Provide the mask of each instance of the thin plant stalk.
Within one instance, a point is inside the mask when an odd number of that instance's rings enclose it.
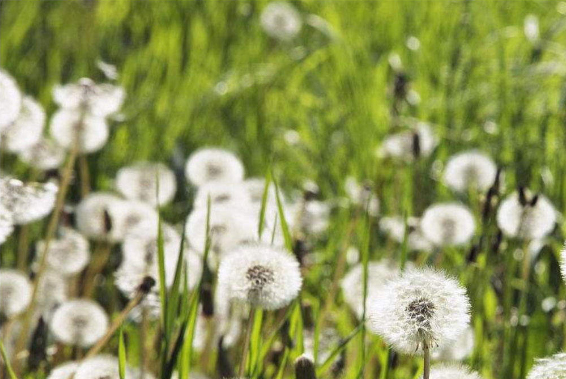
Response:
[[[430,349],[428,343],[429,342],[424,341],[423,344],[423,358],[424,362],[423,375],[423,379],[429,379],[430,377]]]
[[[254,307],[250,305],[250,310],[247,324],[245,338],[242,355],[241,362],[239,369],[239,377],[242,378],[245,376],[247,358],[249,350],[250,342],[254,319],[255,311]]]
[[[95,283],[97,275],[101,273],[105,266],[110,256],[111,252],[112,245],[107,242],[103,242],[99,249],[99,251],[94,258],[92,262],[88,267],[85,276],[84,282],[83,297],[91,297],[94,291],[95,287]]]
[[[79,168],[81,187],[80,185],[81,191],[81,197],[83,198],[87,196],[90,192],[90,175],[87,158],[84,154],[78,158],[79,164]]]

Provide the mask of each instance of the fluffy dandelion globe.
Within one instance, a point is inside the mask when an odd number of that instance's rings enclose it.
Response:
[[[430,375],[430,379],[482,379],[480,375],[476,372],[469,369],[468,367],[460,365],[439,365],[431,367]]]
[[[30,97],[24,97],[22,103],[21,110],[16,120],[4,129],[2,136],[2,142],[7,151],[14,153],[21,151],[34,145],[41,139],[46,117],[45,113],[40,104]]]
[[[65,151],[51,139],[41,138],[37,143],[19,152],[18,156],[21,161],[39,170],[47,171],[48,170],[56,169],[62,166],[65,158]]]
[[[368,214],[374,217],[379,214],[379,201],[377,197],[372,193],[372,189],[370,185],[360,185],[355,178],[351,177],[347,177],[345,184],[345,190],[349,198],[353,203],[366,209],[367,207]]]
[[[363,298],[363,294],[364,290],[363,285],[363,264],[357,264],[347,272],[341,282],[341,287],[344,300],[348,306],[352,309],[358,318],[362,318],[364,305]],[[385,259],[384,260],[369,262],[368,267],[366,307],[367,309],[372,299],[378,292],[383,290],[383,286],[387,281],[398,277],[400,273],[397,262]]]
[[[369,307],[369,329],[379,335],[398,352],[409,354],[419,353],[419,347],[426,347],[433,349],[437,346],[457,339],[467,329],[470,318],[470,303],[465,289],[454,279],[447,276],[442,272],[427,268],[421,269],[409,268],[397,278],[390,281],[373,297]]]
[[[417,123],[412,129],[388,136],[385,139],[377,152],[379,156],[389,158],[397,159],[409,162],[419,158],[429,156],[437,145],[437,139],[429,125],[425,123]]]
[[[76,141],[78,141],[78,152],[85,154],[92,153],[98,151],[106,144],[109,134],[109,128],[104,118],[91,115],[82,115],[78,112],[70,110],[58,110],[51,119],[50,130],[51,135],[56,142],[62,147],[68,150],[72,149]]]
[[[537,359],[534,365],[531,370],[527,376],[527,379],[560,379],[565,377],[566,369],[566,353],[561,352],[547,358]]]
[[[221,260],[218,275],[218,285],[227,288],[229,298],[249,303],[253,306],[269,310],[279,309],[290,303],[299,293],[302,283],[302,279],[298,262],[295,257],[283,250],[264,244],[248,244],[237,248]]]
[[[125,92],[122,87],[109,84],[97,84],[88,78],[84,78],[75,83],[56,86],[53,91],[53,96],[55,101],[61,108],[79,113],[83,111],[88,114],[103,118],[115,113],[121,108],[125,98]]]
[[[204,148],[196,151],[190,156],[186,164],[185,173],[188,180],[195,186],[200,186],[208,182],[214,181],[237,182],[242,181],[244,176],[244,167],[240,160],[232,153],[226,150],[215,148]]]
[[[116,189],[128,199],[137,200],[154,205],[163,205],[169,203],[173,198],[177,189],[176,179],[173,171],[163,164],[144,162],[120,169],[117,174],[116,179]],[[159,187],[159,193],[156,191]]]
[[[0,132],[9,125],[16,120],[20,112],[22,100],[22,96],[16,82],[9,74],[2,70],[0,70]]]
[[[65,276],[71,276],[80,273],[86,266],[90,260],[89,243],[82,234],[68,227],[63,227],[58,231],[59,237],[51,241],[48,250],[48,254],[46,259],[48,267]],[[40,259],[45,249],[45,241],[39,241],[36,246],[36,251]]]
[[[244,185],[240,183],[226,182],[215,181],[200,186],[194,201],[194,208],[207,208],[208,199],[210,198],[211,206],[235,205],[241,207],[251,206],[251,197],[248,191]]]
[[[52,310],[58,305],[67,300],[68,287],[66,279],[57,272],[50,270],[44,273],[41,277],[38,285],[37,302],[37,308],[45,312],[43,313],[48,316],[51,310]]]
[[[399,216],[393,216],[389,217],[382,217],[379,222],[379,228],[394,240],[399,243],[404,243],[406,228],[407,226],[407,243],[410,250],[430,251],[433,247],[433,245],[424,235],[420,223],[420,219],[415,217],[408,217],[406,227],[403,217]]]
[[[284,2],[276,1],[267,5],[260,16],[261,22],[261,26],[268,35],[279,40],[288,41],[298,35],[302,27],[302,22],[300,14],[291,4]]]
[[[30,282],[23,272],[11,269],[0,269],[0,314],[2,314],[8,318],[15,316],[23,312],[28,306],[31,300],[32,291]]]
[[[519,192],[514,192],[502,201],[497,212],[497,224],[502,231],[506,236],[530,240],[535,239],[539,239],[549,234],[553,229],[555,225],[557,217],[555,208],[545,196],[541,195],[531,196],[529,191],[525,190],[522,197]]]
[[[475,230],[475,223],[474,218],[470,210],[466,207],[457,203],[440,203],[431,206],[425,210],[420,223],[422,232],[426,238],[436,245],[440,246],[461,245],[466,243],[473,237]]]
[[[107,330],[109,321],[106,313],[102,307],[94,301],[87,299],[75,299],[66,302],[56,309],[50,322],[49,327],[56,340],[66,344],[88,347],[96,343],[99,339],[103,337]]]
[[[290,221],[291,224],[300,229],[307,234],[312,235],[319,235],[324,232],[325,232],[328,226],[331,209],[329,203],[317,200],[305,201],[301,199],[291,206],[291,217],[286,219]]]
[[[252,203],[257,204],[261,204],[263,199],[263,195],[265,190],[265,179],[261,178],[249,178],[244,181],[243,184],[249,195]],[[267,198],[266,200],[269,205],[271,203],[276,204],[276,188],[272,182],[268,187]]]
[[[5,242],[8,237],[12,234],[14,228],[12,215],[10,211],[0,203],[0,245]]]
[[[76,371],[73,379],[120,379],[118,358],[110,355],[102,354],[104,355],[98,355],[82,361]],[[133,378],[138,379],[133,376],[132,369],[126,366],[126,379]]]
[[[59,365],[52,369],[47,379],[67,379],[71,378],[76,371],[80,364],[78,362],[73,361],[67,362]]]
[[[434,360],[447,362],[450,361],[462,361],[471,355],[473,351],[475,342],[474,331],[472,327],[468,327],[456,340],[439,347],[433,352],[432,357]]]
[[[458,192],[465,192],[471,188],[481,191],[485,191],[493,185],[497,174],[497,167],[491,158],[485,154],[477,151],[467,151],[450,157],[446,165],[443,178],[446,185]]]
[[[12,215],[14,224],[21,225],[27,224],[40,219],[44,217],[50,213],[54,206],[58,187],[52,183],[39,184],[41,183],[29,183],[25,184],[19,180],[9,177],[0,178],[0,202]]]

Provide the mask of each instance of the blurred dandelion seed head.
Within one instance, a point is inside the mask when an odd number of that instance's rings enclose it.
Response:
[[[469,209],[463,205],[456,203],[440,203],[431,206],[425,210],[420,224],[423,233],[426,238],[438,246],[462,245],[468,242],[474,234],[475,230],[475,223],[473,215]]]
[[[59,341],[66,344],[75,345],[82,347],[89,347],[98,341],[105,333],[108,327],[108,316],[102,307],[94,301],[87,299],[76,299],[67,301],[58,307],[55,311],[49,325],[54,337]]]
[[[465,193],[472,188],[478,191],[486,191],[494,183],[497,172],[497,167],[490,157],[480,152],[474,151],[466,151],[450,157],[446,165],[443,178],[446,185],[456,191]]]
[[[186,164],[185,173],[188,180],[197,187],[209,182],[215,181],[234,182],[239,182],[243,180],[244,174],[244,168],[240,160],[232,153],[226,150],[214,148],[205,148],[195,151],[189,158]]]
[[[544,195],[536,195],[536,201],[533,205],[535,198],[528,190],[523,190],[528,198],[526,202],[522,200],[518,192],[515,192],[504,199],[499,206],[497,213],[497,224],[506,236],[529,240],[539,239],[549,234],[554,228],[557,218],[557,213],[554,207]]]
[[[32,290],[30,282],[23,272],[12,269],[4,269],[0,269],[0,314],[2,314],[8,318],[11,318],[23,312],[28,306],[31,300]]]
[[[298,35],[301,30],[303,22],[300,14],[295,7],[288,3],[279,1],[275,1],[268,4],[262,12],[260,18],[262,28],[271,37],[284,41],[289,41]]]

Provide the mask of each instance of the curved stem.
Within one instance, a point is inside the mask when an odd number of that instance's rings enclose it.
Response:
[[[247,325],[246,333],[245,338],[242,355],[241,363],[239,369],[239,377],[241,378],[245,377],[246,364],[248,355],[250,342],[254,319],[255,311],[254,307],[250,305],[250,310]]]

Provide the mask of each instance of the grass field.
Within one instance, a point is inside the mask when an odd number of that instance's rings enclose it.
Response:
[[[549,1],[293,1],[303,21],[301,32],[291,40],[281,41],[266,35],[259,20],[267,1],[0,1],[0,67],[14,77],[22,91],[38,100],[50,118],[57,110],[52,89],[87,76],[97,82],[108,81],[96,64],[101,60],[115,66],[126,95],[120,118],[111,122],[109,142],[102,149],[79,160],[65,202],[76,205],[84,195],[79,165],[88,166],[90,191],[112,191],[117,170],[142,160],[166,163],[180,178],[174,201],[160,209],[163,221],[181,228],[192,207],[196,189],[182,178],[186,158],[200,147],[217,146],[234,152],[242,161],[248,177],[272,177],[286,198],[300,198],[306,181],[318,184],[320,200],[332,205],[327,230],[316,235],[300,234],[309,247],[309,263],[302,266],[303,284],[300,296],[280,311],[255,311],[246,378],[293,378],[293,363],[304,351],[305,340],[313,333],[318,377],[399,379],[420,378],[423,373],[422,357],[394,353],[381,337],[370,332],[346,304],[338,282],[355,262],[346,257],[356,248],[361,263],[385,258],[443,269],[468,289],[475,340],[474,352],[462,361],[488,379],[525,379],[535,360],[566,349],[566,289],[560,271],[564,224],[561,216],[535,252],[532,242],[505,237],[500,242],[494,213],[482,218],[486,192],[455,193],[442,181],[442,172],[450,155],[476,148],[490,156],[502,170],[502,185],[493,207],[520,186],[545,195],[560,213],[566,204],[566,2]],[[183,291],[182,285],[171,291],[163,320],[148,321],[144,326],[128,318],[121,327],[128,364],[137,367],[143,358],[148,371],[164,379],[173,356],[175,368],[221,378],[217,363],[225,358],[236,374],[242,359],[243,340],[220,355],[216,349],[197,353],[181,340],[178,352],[174,347],[177,336],[192,332],[204,291]],[[473,211],[477,231],[466,244],[414,252],[378,230],[381,216],[420,216],[431,204],[459,200]],[[438,142],[431,154],[408,163],[382,157],[376,152],[386,137],[418,121],[429,123]],[[12,236],[0,247],[1,268],[21,268],[28,274],[38,268],[31,265],[35,243],[48,233],[49,217],[25,227],[17,226]],[[128,302],[111,283],[121,255],[117,247],[100,273],[108,280],[97,287],[93,295],[114,320]],[[369,182],[381,205],[377,218],[347,201],[346,177]],[[52,366],[77,356],[76,350],[57,344],[59,351],[28,371],[15,362],[18,378],[45,378]],[[1,151],[1,171],[22,180],[46,181],[46,177],[8,153]],[[120,333],[116,331],[102,351],[118,356]],[[338,361],[322,359],[318,348],[328,342]],[[30,258],[20,267],[22,243],[30,248]],[[293,226],[286,244],[294,247],[299,236]]]

